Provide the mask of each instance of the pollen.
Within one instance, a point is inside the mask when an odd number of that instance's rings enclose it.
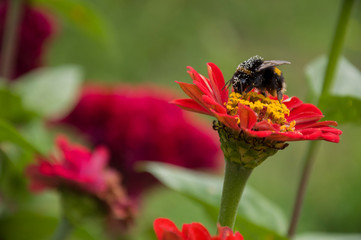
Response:
[[[237,70],[246,74],[249,75],[252,73],[251,71],[241,66],[238,66]]]
[[[226,105],[227,110],[228,114],[233,115],[233,116],[238,114],[238,105],[241,104],[250,107],[257,115],[257,121],[266,120],[271,123],[280,125],[280,131],[294,131],[295,123],[294,121],[288,122],[286,118],[290,112],[288,108],[284,104],[279,102],[278,99],[274,100],[256,92],[250,92],[246,94],[243,94],[232,92]]]
[[[296,121],[294,120],[292,121],[288,124],[283,125],[280,127],[280,131],[283,132],[287,132],[296,130],[295,129]]]
[[[274,70],[275,73],[279,76],[281,76],[281,70],[275,67]]]

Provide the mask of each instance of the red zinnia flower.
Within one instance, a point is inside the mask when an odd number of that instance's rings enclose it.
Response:
[[[17,32],[18,36],[16,46],[16,50],[14,62],[14,67],[11,78],[14,79],[42,65],[43,54],[46,43],[54,32],[53,23],[47,14],[33,7],[28,3],[24,3],[21,12],[21,18]],[[0,46],[2,46],[6,15],[8,11],[9,1],[1,1],[0,6]],[[1,58],[0,63],[1,65]]]
[[[95,145],[105,145],[110,151],[111,160],[110,165],[122,173],[126,187],[132,196],[136,196],[146,187],[155,183],[155,179],[149,174],[136,172],[134,168],[138,161],[158,161],[195,169],[216,169],[220,164],[220,149],[217,143],[216,134],[209,129],[203,127],[195,122],[180,109],[168,102],[174,97],[172,95],[154,87],[132,88],[123,86],[118,88],[94,87],[86,87],[83,92],[77,105],[71,113],[60,122],[73,126],[82,132]]]
[[[59,136],[56,141],[58,147],[60,151],[60,157],[50,156],[48,159],[43,157],[37,157],[38,163],[28,166],[27,173],[31,180],[30,188],[35,192],[41,191],[48,188],[55,188],[61,190],[65,188],[77,191],[79,190],[96,197],[101,200],[109,207],[111,214],[111,219],[116,219],[121,221],[123,225],[128,224],[132,217],[132,205],[125,193],[120,184],[120,176],[113,170],[107,167],[108,159],[108,151],[103,147],[99,147],[92,153],[84,147],[79,145],[71,145],[64,136]]]
[[[184,109],[216,117],[225,126],[238,132],[242,132],[251,137],[258,138],[264,138],[273,141],[282,142],[287,141],[310,140],[324,140],[332,142],[339,142],[339,135],[343,132],[329,126],[337,126],[337,123],[333,121],[327,121],[319,122],[320,119],[324,117],[319,109],[315,106],[311,104],[306,104],[296,97],[291,97],[285,96],[281,104],[275,97],[266,97],[256,92],[251,92],[245,95],[233,92],[229,96],[223,76],[219,68],[214,63],[208,63],[208,69],[209,79],[203,76],[190,67],[188,72],[193,80],[193,84],[177,82],[183,90],[192,99],[180,99],[173,102]]]
[[[163,218],[159,218],[154,221],[154,229],[158,240],[244,240],[243,236],[238,232],[234,233],[232,231],[229,227],[218,227],[218,234],[212,237],[206,228],[200,223],[184,224],[180,232],[174,223],[168,219]]]

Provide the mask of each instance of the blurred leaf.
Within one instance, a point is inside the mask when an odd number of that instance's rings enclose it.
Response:
[[[361,238],[361,234],[347,234],[329,233],[306,233],[304,234],[300,234],[295,237],[295,240],[360,240]]]
[[[20,97],[14,93],[3,87],[0,87],[0,118],[2,118],[14,123],[21,123],[26,121],[30,119],[32,115],[35,115],[23,107],[22,101]]]
[[[61,116],[71,109],[76,100],[81,84],[83,76],[82,72],[79,67],[68,65],[70,66],[64,66],[49,68],[44,68],[36,70],[20,78],[13,86],[14,91],[22,96],[23,103],[27,108],[36,112],[48,118],[56,118]]]
[[[0,142],[10,142],[15,144],[27,150],[38,152],[40,152],[35,146],[28,141],[9,123],[4,120],[0,119]]]
[[[320,98],[320,108],[328,119],[336,120],[340,123],[352,122],[354,123],[361,124],[361,101],[361,72],[355,67],[345,58],[341,58],[336,72],[334,81],[332,87],[331,85],[330,93],[324,96],[320,96],[324,79],[324,75],[327,63],[327,58],[324,56],[317,59],[307,66],[306,73],[309,85],[312,92],[313,100]]]
[[[325,119],[330,120],[335,120],[339,123],[348,123],[361,124],[361,100],[353,97],[327,96],[322,96],[320,100],[320,104],[319,106],[325,116]]]
[[[11,159],[6,152],[1,151],[2,153],[0,157],[1,164],[0,181],[0,189],[2,196],[0,205],[3,204],[3,212],[11,211],[13,207],[17,205],[19,202],[23,202],[28,200],[29,195],[28,191],[26,178],[24,176],[24,166],[23,162],[18,161],[18,159]],[[5,147],[1,146],[3,148]]]
[[[8,217],[4,217],[0,219],[0,238],[4,240],[28,240],[30,235],[32,239],[37,239],[41,240],[49,239],[49,237],[56,226],[57,220],[55,217],[47,216],[39,212],[21,212]]]
[[[51,151],[53,147],[53,137],[49,130],[46,127],[44,122],[40,119],[36,119],[36,120],[31,121],[26,124],[23,125],[21,130],[23,137],[27,139],[32,142],[31,143],[45,155]]]
[[[103,43],[107,44],[112,43],[113,39],[113,32],[111,27],[96,7],[86,0],[33,0],[33,2],[39,4],[44,5],[50,7],[60,14],[63,18],[71,23],[77,27],[82,31],[87,34],[91,37]]]
[[[172,189],[180,192],[199,202],[213,215],[218,214],[218,208],[220,204],[223,180],[222,178],[199,172],[181,168],[166,164],[154,163],[144,163],[143,167],[157,178],[164,184]],[[271,231],[270,231],[265,228],[271,229],[281,234],[285,232],[287,227],[286,219],[279,208],[253,189],[246,187],[238,210],[237,225],[245,224],[242,229],[242,234],[247,235],[246,231],[253,229],[257,231],[253,232],[251,238],[259,237],[258,231],[269,234],[274,235],[274,237],[281,237]],[[252,227],[245,227],[246,224],[252,225],[250,222],[257,224]],[[258,225],[263,227],[256,226]]]
[[[47,212],[24,211],[20,211],[13,215],[0,218],[0,239],[5,240],[27,240],[31,239],[42,240],[49,240],[56,228],[58,220],[56,217],[47,215]],[[75,231],[71,233],[69,240],[89,240],[108,239],[103,235],[95,235],[94,229],[90,229],[88,232],[87,226],[76,227]],[[95,228],[101,228],[101,225],[92,225],[88,227]]]
[[[48,240],[53,233],[56,227],[58,221],[58,217],[61,213],[60,195],[55,191],[48,191],[43,193],[35,195],[20,202],[17,207],[18,207],[17,212],[7,215],[0,219],[0,239],[5,240],[16,240],[29,239],[29,235],[33,239]],[[71,235],[69,239],[72,240],[89,240],[108,239],[104,236],[103,225],[103,219],[101,219],[87,218],[85,221],[77,222],[75,230]]]

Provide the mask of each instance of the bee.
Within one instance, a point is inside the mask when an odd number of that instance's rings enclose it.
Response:
[[[287,61],[277,60],[264,61],[262,57],[256,55],[245,61],[239,64],[232,78],[228,81],[226,85],[232,85],[234,92],[241,93],[241,94],[250,92],[254,88],[258,89],[266,97],[266,91],[271,95],[278,98],[279,102],[282,100],[286,85],[281,70],[276,67],[277,66],[285,64],[291,64]]]

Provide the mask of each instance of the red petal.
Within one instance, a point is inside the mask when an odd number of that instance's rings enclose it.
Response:
[[[280,129],[279,125],[275,124],[273,124],[267,121],[268,120],[264,120],[260,122],[255,123],[254,129],[257,129],[259,131],[268,131],[266,130],[273,131],[279,131]]]
[[[308,123],[299,124],[295,126],[296,130],[306,128],[316,128],[332,126],[337,126],[337,122],[333,121],[322,121],[324,122]]]
[[[304,140],[324,140],[332,142],[339,142],[339,136],[342,132],[343,131],[332,132],[334,131],[329,131],[329,129],[321,128],[317,129],[313,128],[314,129],[303,129],[299,131],[304,135]]]
[[[191,240],[211,240],[211,237],[207,229],[202,225],[198,223],[194,223],[190,224],[184,224],[182,230],[182,232],[186,238],[184,239]]]
[[[290,117],[297,115],[301,113],[308,113],[308,112],[317,114],[322,115],[322,113],[315,105],[311,104],[303,104],[297,107],[296,107],[290,111]]]
[[[298,107],[293,109],[290,113],[290,116],[286,118],[288,122],[295,120],[297,124],[309,122],[316,122],[325,116],[323,116],[321,111],[315,106],[311,104],[302,104],[302,105]]]
[[[159,240],[181,240],[183,239],[181,233],[173,222],[168,219],[164,218],[159,218],[155,220],[153,224],[154,228],[154,230],[158,239]]]
[[[177,82],[185,93],[199,104],[204,107],[205,107],[203,102],[202,97],[204,94],[198,87],[192,84],[179,82],[175,81]]]
[[[221,227],[219,224],[218,227],[218,236],[213,238],[213,240],[244,240],[243,236],[238,232],[235,232],[233,235],[233,231],[228,227]]]
[[[277,141],[290,141],[301,140],[303,139],[303,135],[299,132],[275,132],[269,136],[268,139],[274,140]]]
[[[289,141],[310,140],[324,140],[332,142],[339,142],[339,136],[342,132],[339,130],[330,127],[324,128],[311,128],[303,129],[299,131],[291,132],[280,132],[274,133],[268,137],[266,138],[278,141]]]
[[[238,114],[240,121],[240,125],[242,129],[252,129],[255,124],[257,120],[257,116],[253,110],[249,107],[241,104],[238,104]]]
[[[281,102],[286,105],[289,110],[292,111],[293,109],[298,107],[302,105],[304,103],[301,100],[296,97],[290,97],[292,98],[287,98]]]
[[[191,111],[199,113],[208,115],[213,116],[213,114],[205,108],[196,102],[195,100],[191,99],[178,99],[170,102],[171,103],[175,104],[185,110]]]
[[[213,112],[214,116],[221,122],[228,127],[233,129],[237,131],[241,130],[242,129],[238,126],[236,117],[235,116],[231,116],[227,114],[222,114],[218,113],[211,109],[211,112]]]
[[[193,80],[193,83],[205,94],[211,96],[213,96],[213,92],[211,86],[210,81],[206,78],[194,70],[192,67],[188,66],[187,68],[191,70],[187,71]]]
[[[264,138],[269,136],[275,132],[273,131],[268,130],[264,131],[257,131],[246,129],[247,130],[243,130],[249,135],[255,137]]]
[[[218,102],[218,103],[222,104],[228,101],[228,90],[229,89],[225,88],[225,83],[223,75],[220,69],[213,63],[208,63],[207,65],[209,77],[210,77],[210,82],[213,89],[214,95]]]
[[[212,98],[208,96],[204,95],[203,95],[202,99],[205,104],[208,108],[208,109],[212,109],[218,113],[225,114],[227,113],[225,106],[221,105]]]

